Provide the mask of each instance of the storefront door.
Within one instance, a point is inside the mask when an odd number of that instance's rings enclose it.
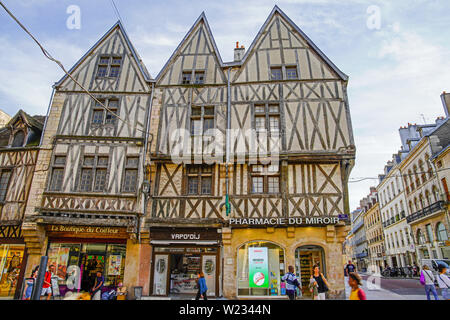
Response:
[[[168,294],[167,285],[168,281],[169,265],[169,254],[156,254],[154,260],[153,293],[155,295],[159,295],[164,296]]]
[[[307,296],[311,294],[309,290],[310,279],[312,275],[313,267],[314,265],[318,265],[320,270],[326,277],[326,270],[324,250],[320,246],[304,246],[297,248],[295,256],[296,272],[297,276],[301,279],[302,289],[303,294]]]
[[[199,272],[203,272],[205,277],[207,288],[208,286],[208,296],[216,296],[218,293],[218,274],[219,270],[218,261],[217,248],[198,248],[166,247],[157,247],[153,256],[152,285],[152,295],[162,296],[175,295],[180,295],[195,296],[198,290],[197,281]]]

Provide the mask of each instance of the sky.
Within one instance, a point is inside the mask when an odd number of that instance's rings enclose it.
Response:
[[[111,0],[2,0],[54,57],[61,61],[68,70],[120,17],[130,39],[153,78],[157,75],[199,15],[204,11],[224,62],[233,61],[233,50],[236,41],[248,48],[274,6],[278,5],[340,69],[349,76],[348,93],[351,117],[357,152],[355,165],[351,175],[351,181],[363,177],[378,177],[387,162],[400,147],[399,128],[408,124],[434,123],[437,117],[444,116],[440,95],[444,91],[450,91],[450,74],[448,64],[450,56],[450,43],[449,39],[450,21],[446,13],[450,11],[450,0],[273,0],[225,1],[169,0],[165,1],[131,0],[113,0],[119,13],[115,11]],[[31,115],[46,114],[53,84],[61,78],[63,73],[58,66],[44,57],[38,47],[0,6],[0,108],[12,116],[21,108]],[[350,210],[356,209],[361,199],[369,193],[369,187],[378,185],[377,178],[349,184]]]

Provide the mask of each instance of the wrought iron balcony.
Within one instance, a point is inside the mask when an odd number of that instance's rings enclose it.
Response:
[[[407,222],[410,223],[437,212],[443,210],[446,203],[445,201],[438,201],[427,207],[423,208],[423,209],[418,211],[407,217]]]

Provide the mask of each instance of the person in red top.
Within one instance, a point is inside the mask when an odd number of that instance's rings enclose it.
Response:
[[[54,265],[50,265],[49,268],[49,270],[45,273],[43,286],[42,289],[41,296],[45,296],[47,293],[47,300],[50,300],[52,294],[51,281],[52,274],[53,274],[55,270],[55,266]]]

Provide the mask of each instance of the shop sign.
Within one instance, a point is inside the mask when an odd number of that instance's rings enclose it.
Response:
[[[269,286],[268,258],[268,249],[264,247],[258,247],[254,248],[249,248],[249,288],[268,288]]]
[[[88,233],[117,235],[120,234],[121,229],[119,228],[106,227],[78,226],[53,225],[50,225],[47,230],[51,232],[68,232],[77,234],[80,233]]]
[[[153,240],[183,241],[188,240],[198,241],[201,240],[220,240],[220,235],[217,231],[217,229],[203,230],[199,229],[177,228],[179,229],[165,228],[156,228],[150,230],[150,235]]]
[[[286,225],[333,225],[339,223],[341,220],[337,217],[301,217],[299,218],[230,218],[229,221],[230,225],[263,225],[267,226]]]
[[[171,239],[174,240],[200,240],[201,238],[201,237],[200,233],[172,233],[171,235]]]

